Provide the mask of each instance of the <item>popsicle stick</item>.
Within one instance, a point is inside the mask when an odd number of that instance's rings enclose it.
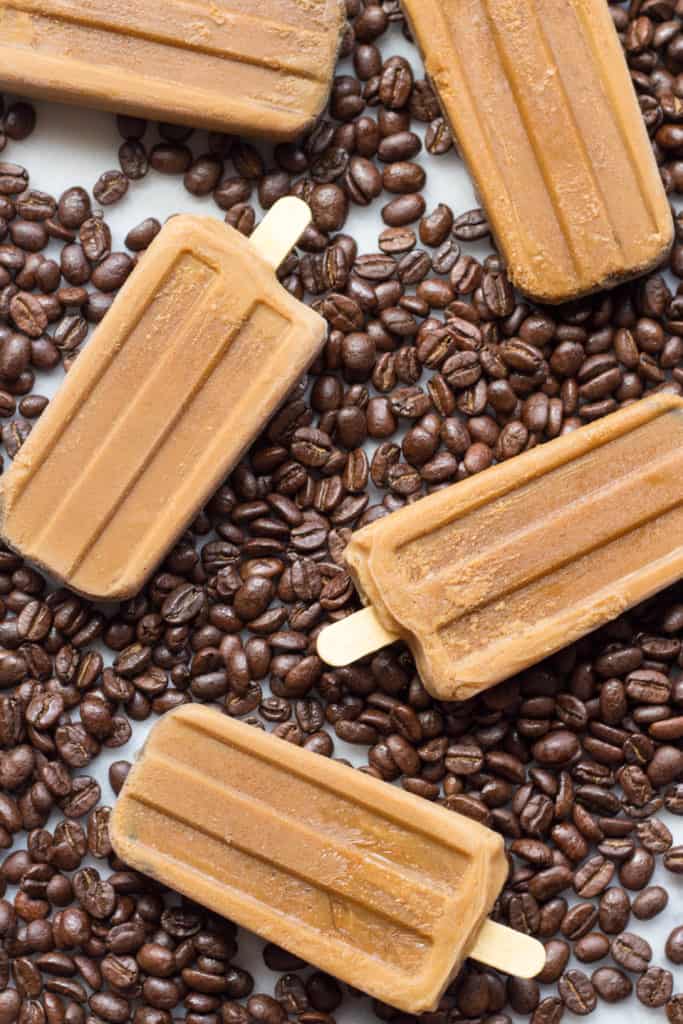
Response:
[[[322,660],[335,667],[345,666],[396,641],[398,636],[387,631],[379,620],[372,606],[369,606],[323,629],[317,639],[317,651]]]
[[[537,939],[488,919],[481,928],[473,947],[469,952],[470,957],[509,974],[522,978],[533,978],[544,968],[546,960],[545,948]]]
[[[250,240],[260,254],[276,271],[284,261],[311,221],[312,217],[310,209],[304,201],[294,196],[287,196],[275,203],[251,235]]]

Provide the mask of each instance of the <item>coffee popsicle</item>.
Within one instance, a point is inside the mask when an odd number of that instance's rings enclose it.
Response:
[[[683,398],[659,393],[423,499],[356,532],[346,549],[345,559],[363,600],[371,606],[324,629],[317,640],[320,657],[334,665],[344,665],[401,637],[409,646],[424,684],[433,696],[445,700],[464,700],[526,668],[600,626],[683,576]]]
[[[128,776],[111,818],[110,833],[116,853],[130,865],[358,988],[413,1014],[434,1008],[467,955],[528,978],[542,969],[546,954],[539,941],[486,919],[507,877],[508,867],[501,837],[472,820],[206,708],[189,704],[167,715],[152,729],[141,756]]]
[[[225,131],[290,140],[311,126],[326,105],[345,18],[340,0],[138,0],[0,0],[0,82],[20,94]]]
[[[311,218],[307,205],[291,196],[278,202],[249,239],[214,219],[176,216],[166,224],[118,295],[112,307],[0,482],[0,532],[8,545],[78,591],[94,599],[113,600],[133,596],[220,483],[232,469],[318,353],[327,332],[323,319],[283,289],[274,273]]]
[[[446,116],[451,125],[513,283],[530,297],[545,303],[560,303],[618,283],[648,271],[664,259],[674,238],[671,213],[608,5],[600,0],[403,0],[403,7]]]

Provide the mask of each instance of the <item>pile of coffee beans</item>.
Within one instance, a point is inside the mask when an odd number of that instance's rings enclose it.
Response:
[[[0,1024],[241,1024],[333,1024],[342,1005],[353,1013],[361,996],[273,945],[263,948],[264,965],[274,974],[271,994],[254,992],[254,978],[240,963],[237,928],[129,870],[110,849],[107,806],[93,773],[99,755],[128,743],[132,725],[190,701],[207,703],[325,757],[352,743],[366,772],[494,828],[506,838],[511,870],[494,916],[546,943],[547,965],[536,981],[508,978],[468,962],[427,1024],[509,1024],[513,1012],[545,1024],[624,1000],[634,1018],[640,1004],[682,1024],[683,994],[675,994],[674,971],[683,961],[683,929],[674,927],[664,949],[654,949],[636,930],[682,896],[683,851],[658,813],[683,814],[683,587],[679,584],[535,668],[466,703],[443,704],[426,694],[407,649],[397,645],[346,669],[329,670],[314,653],[318,630],[359,607],[342,555],[351,532],[425,495],[596,419],[656,389],[683,394],[683,215],[669,266],[639,282],[560,308],[535,308],[514,293],[498,255],[476,256],[490,233],[483,211],[428,206],[423,191],[433,158],[455,161],[451,136],[428,82],[391,45],[404,26],[398,0],[347,0],[348,24],[328,112],[306,139],[268,151],[238,138],[119,117],[119,167],[102,173],[90,193],[77,186],[56,197],[31,189],[28,169],[7,160],[0,164],[0,413],[5,454],[12,460],[49,401],[36,390],[38,373],[66,371],[162,225],[151,217],[131,229],[117,252],[103,212],[149,174],[181,175],[188,193],[212,201],[230,225],[249,235],[261,209],[292,192],[310,202],[314,222],[280,272],[283,285],[326,317],[330,332],[323,354],[139,596],[108,612],[47,581],[11,551],[0,549],[0,849]],[[667,191],[683,193],[683,1],[637,0],[612,9]],[[364,253],[343,229],[353,207],[373,207],[382,220],[375,251]],[[20,143],[35,127],[34,109],[19,101],[5,112],[0,145]],[[411,1017],[375,1002],[375,1015],[390,1024],[410,1024]],[[119,759],[108,770],[112,789],[118,794],[130,765]]]

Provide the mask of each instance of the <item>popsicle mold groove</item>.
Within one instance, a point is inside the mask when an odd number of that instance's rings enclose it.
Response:
[[[130,865],[157,878],[325,970],[413,1012],[433,1008],[490,910],[508,872],[501,838],[486,828],[332,761],[294,747],[209,709],[187,706],[167,715],[153,730],[112,814],[112,838],[118,854]]]
[[[235,463],[314,358],[325,336],[324,321],[286,292],[256,248],[238,233],[209,218],[175,217],[166,225],[122,290],[108,314],[3,479],[2,533],[10,545],[77,590],[102,600],[134,594]],[[280,363],[281,372],[263,371]]]
[[[0,80],[23,93],[142,114],[208,127],[290,139],[312,124],[326,103],[340,40],[343,14],[339,0],[171,0],[161,5],[140,3],[136,0],[0,0]]]
[[[353,535],[344,555],[363,598],[370,603],[385,629],[409,642],[425,685],[441,699],[464,699],[551,654],[681,577],[683,568],[683,399],[663,394],[645,399],[601,421],[444,490]]]
[[[613,23],[603,0],[521,0],[403,0],[406,13],[489,220],[512,281],[527,294],[542,302],[557,303],[612,285],[646,271],[663,260],[673,241],[672,217]]]

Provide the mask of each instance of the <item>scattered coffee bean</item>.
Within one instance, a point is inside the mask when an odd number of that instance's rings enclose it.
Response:
[[[674,964],[683,964],[683,926],[678,926],[672,930],[667,940],[665,950],[667,958]]]
[[[638,972],[646,970],[652,956],[652,950],[648,943],[641,937],[632,933],[624,932],[612,940],[610,951],[614,960],[629,971]]]
[[[651,965],[638,979],[636,985],[636,994],[641,1003],[650,1008],[656,1008],[664,1006],[671,996],[673,989],[673,975],[667,970]]]

